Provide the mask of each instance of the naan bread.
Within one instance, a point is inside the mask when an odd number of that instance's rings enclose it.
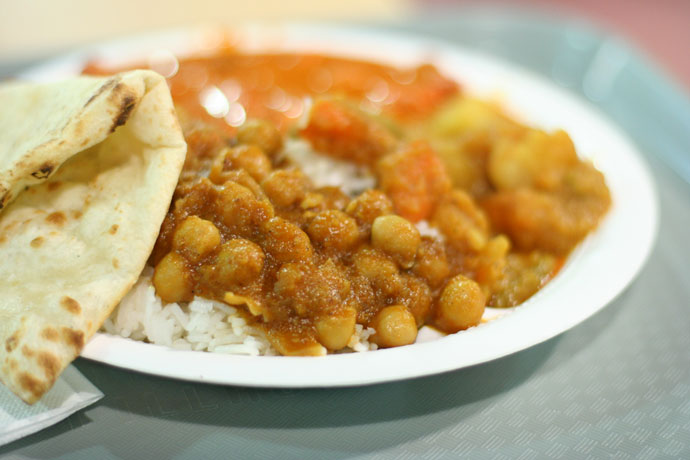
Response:
[[[12,83],[0,85],[0,251],[0,380],[27,403],[34,403],[50,388],[64,368],[77,357],[85,344],[136,281],[152,249],[170,201],[183,164],[186,149],[165,80],[151,71],[133,71],[106,78],[78,77],[61,83],[47,84]]]

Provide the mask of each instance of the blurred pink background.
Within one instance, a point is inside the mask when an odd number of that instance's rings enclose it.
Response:
[[[108,9],[108,14],[104,16],[103,3],[91,0],[33,0],[29,2],[0,0],[0,61],[9,62],[43,58],[69,47],[131,33],[141,33],[152,29],[211,22],[230,25],[250,21],[283,20],[412,21],[422,12],[431,12],[445,8],[506,6],[512,8],[523,8],[540,12],[550,12],[562,17],[581,18],[625,39],[645,54],[690,93],[690,0],[352,0],[337,2],[318,0],[258,0],[251,2],[240,0],[195,0],[193,9],[186,0],[118,0],[118,8]]]
[[[685,89],[686,93],[690,92],[690,0],[484,0],[417,0],[418,7],[426,9],[453,6],[502,6],[521,7],[584,19],[627,40],[665,71]]]

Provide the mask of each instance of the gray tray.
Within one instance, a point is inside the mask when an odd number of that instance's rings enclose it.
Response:
[[[535,347],[492,362],[438,376],[358,388],[311,390],[268,390],[187,383],[133,373],[78,358],[75,366],[106,395],[100,402],[46,430],[0,448],[0,455],[24,458],[239,458],[323,459],[328,458],[481,458],[500,459],[567,458],[690,458],[690,246],[687,242],[690,207],[690,103],[686,94],[625,43],[575,21],[522,12],[450,10],[441,15],[419,17],[412,23],[386,27],[424,33],[478,48],[538,72],[587,99],[612,118],[632,137],[651,165],[659,190],[662,211],[659,237],[650,259],[637,280],[604,310],[568,332]],[[594,82],[592,76],[601,60],[615,60],[618,71]]]

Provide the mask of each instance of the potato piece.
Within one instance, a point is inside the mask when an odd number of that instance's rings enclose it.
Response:
[[[552,190],[559,186],[566,171],[578,163],[578,158],[573,143],[568,134],[561,130],[548,134],[541,130],[531,129],[518,140],[507,138],[498,142],[493,149],[489,157],[488,166],[489,179],[498,190],[513,190],[522,187],[534,187],[545,190]]]

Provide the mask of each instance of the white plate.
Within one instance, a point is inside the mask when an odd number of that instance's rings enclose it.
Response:
[[[243,45],[247,50],[302,51],[337,54],[370,59],[397,65],[431,62],[445,74],[461,83],[468,91],[484,97],[499,97],[509,111],[527,123],[547,129],[563,128],[571,135],[581,156],[590,158],[605,175],[613,200],[612,208],[600,227],[576,249],[556,278],[521,306],[506,310],[489,310],[486,315],[500,318],[463,332],[441,338],[424,331],[415,345],[364,353],[341,354],[322,357],[248,357],[176,350],[104,334],[96,334],[81,353],[83,357],[120,367],[152,374],[194,381],[265,387],[327,387],[370,384],[435,374],[489,361],[540,343],[575,326],[605,306],[633,280],[650,252],[655,237],[658,218],[656,196],[650,175],[631,143],[607,120],[590,106],[541,78],[493,58],[469,50],[419,37],[403,36],[362,29],[342,29],[303,25],[293,25],[270,29],[249,26],[242,31]],[[152,52],[164,48],[181,54],[215,47],[218,34],[201,29],[179,31],[98,46],[49,62],[26,73],[24,77],[41,80],[78,73],[87,58],[97,57],[109,62],[139,61]]]

